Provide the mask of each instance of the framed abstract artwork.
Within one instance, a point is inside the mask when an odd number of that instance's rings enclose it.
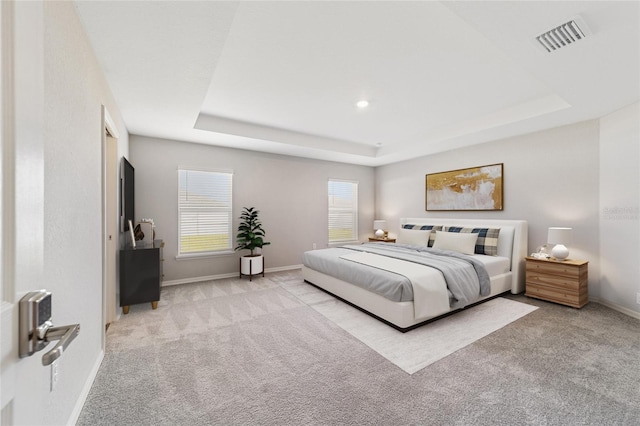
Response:
[[[426,175],[426,211],[476,211],[503,210],[503,163],[435,173]]]

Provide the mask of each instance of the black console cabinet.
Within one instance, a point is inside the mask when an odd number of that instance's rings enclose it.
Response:
[[[144,244],[138,243],[136,248],[130,247],[120,250],[120,305],[123,309],[123,313],[127,314],[129,310],[129,305],[134,304],[151,302],[153,310],[157,308],[157,303],[160,298],[160,286],[162,275],[162,249],[164,245],[163,240],[156,240],[152,243]]]

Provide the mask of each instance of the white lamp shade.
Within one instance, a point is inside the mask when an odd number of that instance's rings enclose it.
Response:
[[[572,228],[562,227],[550,227],[548,230],[548,237],[547,242],[550,244],[557,244],[570,245],[572,242]]]
[[[550,227],[548,230],[548,243],[554,246],[550,254],[555,258],[559,260],[563,260],[567,258],[569,254],[569,249],[565,246],[572,243],[572,228],[558,227]]]
[[[374,220],[373,229],[376,230],[383,229],[383,231],[386,227],[386,220]]]

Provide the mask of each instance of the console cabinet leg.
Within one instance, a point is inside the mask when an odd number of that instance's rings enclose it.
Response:
[[[126,305],[122,307],[123,311],[123,314],[126,314],[124,315],[128,314],[129,310],[129,305]]]
[[[153,310],[157,309],[158,303],[158,301],[154,301],[150,303],[152,304],[151,305]]]

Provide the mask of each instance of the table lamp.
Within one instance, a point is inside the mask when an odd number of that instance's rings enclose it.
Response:
[[[375,229],[375,234],[376,238],[386,238],[387,232],[383,229],[386,228],[386,221],[384,220],[374,220],[373,228]]]
[[[558,260],[563,260],[567,259],[569,252],[568,248],[565,246],[572,243],[572,228],[562,227],[549,227],[548,230],[548,236],[547,243],[554,245],[551,252],[551,255]]]

